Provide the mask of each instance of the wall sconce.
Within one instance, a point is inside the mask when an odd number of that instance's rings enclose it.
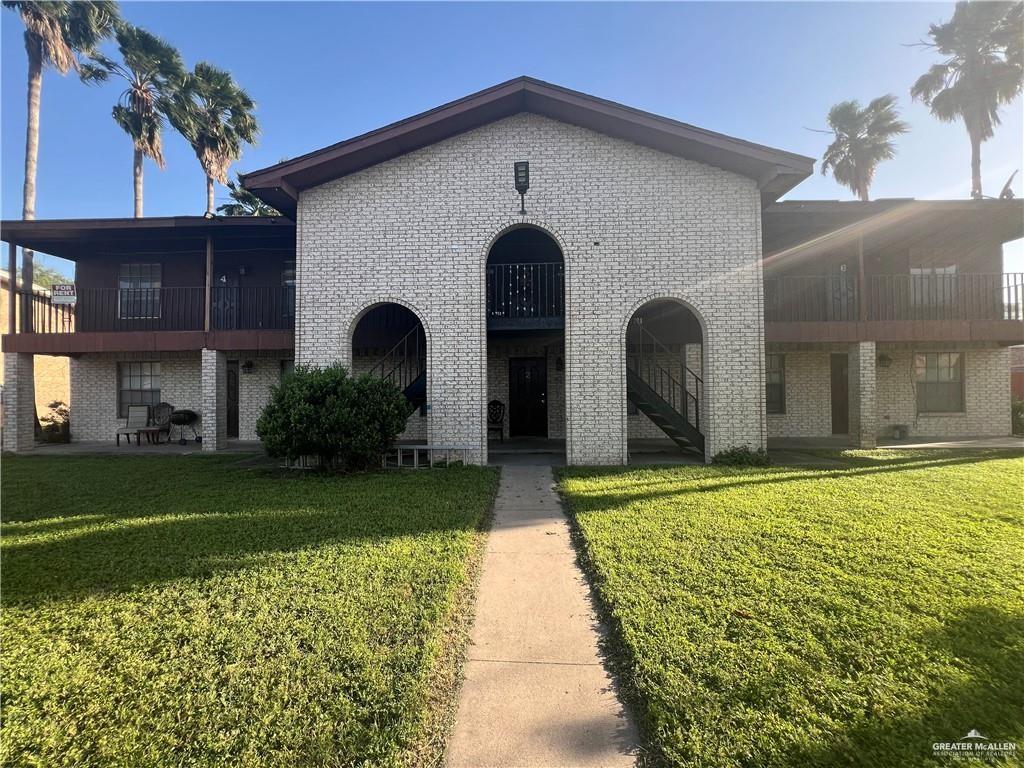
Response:
[[[529,188],[529,161],[519,161],[514,163],[515,179],[515,188],[521,197],[521,209],[520,214],[525,216],[525,194]]]
[[[877,363],[878,367],[882,368],[886,368],[890,367],[893,361],[891,357],[885,354],[880,354],[877,359]]]
[[[252,360],[247,360],[241,365],[241,370],[243,374],[252,374],[254,370],[254,364]]]
[[[560,357],[556,357],[555,365],[556,371],[560,372],[564,370],[564,362],[563,357],[559,356]]]

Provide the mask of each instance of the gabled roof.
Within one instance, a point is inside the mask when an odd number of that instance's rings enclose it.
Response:
[[[777,199],[813,172],[814,159],[720,134],[528,77],[520,77],[370,132],[278,164],[242,176],[243,185],[266,202],[289,216],[294,216],[299,192],[520,112],[531,112],[744,175],[757,181],[765,204]]]

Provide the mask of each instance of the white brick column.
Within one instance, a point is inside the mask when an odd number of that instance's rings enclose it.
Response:
[[[32,354],[14,353],[3,353],[4,375],[3,406],[3,450],[19,452],[30,450],[34,447],[35,439],[34,431],[35,421],[34,360]]]
[[[849,352],[849,436],[851,445],[860,448],[875,448],[877,443],[876,374],[876,344],[872,340],[851,344]]]
[[[226,433],[227,429],[226,392],[227,387],[226,376],[227,369],[226,354],[221,351],[204,348],[201,354],[201,399],[202,407],[203,451],[215,451],[226,447]]]

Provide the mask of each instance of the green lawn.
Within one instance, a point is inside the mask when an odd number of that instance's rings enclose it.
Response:
[[[1018,742],[1018,765],[1024,751],[1024,459],[1011,453],[883,452],[847,452],[840,467],[588,469],[565,469],[561,480],[602,606],[612,627],[611,652],[627,694],[634,704],[650,741],[654,763],[710,767],[849,766],[876,768],[951,764],[950,759],[932,760],[932,743],[955,741],[974,728],[993,740]]]
[[[243,468],[236,457],[113,457],[3,458],[2,762],[6,765],[71,766],[291,766],[404,765],[436,756],[468,607],[469,571],[479,554],[482,535],[477,528],[489,508],[497,482],[493,470],[469,468],[332,477]]]

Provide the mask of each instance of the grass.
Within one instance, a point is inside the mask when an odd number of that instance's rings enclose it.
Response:
[[[6,765],[71,766],[395,766],[434,761],[444,716],[436,704],[450,698],[437,688],[454,684],[459,629],[468,613],[469,574],[483,538],[480,529],[496,489],[496,473],[480,467],[335,477],[239,468],[232,457],[3,458],[2,762]]]
[[[602,608],[612,628],[611,655],[648,738],[651,763],[712,768],[835,766],[889,767],[950,765],[949,759],[932,757],[932,743],[955,741],[974,728],[993,740],[1018,742],[1018,761],[1024,752],[1024,462],[1019,453],[883,452],[833,453],[831,467],[566,469],[560,479]]]

